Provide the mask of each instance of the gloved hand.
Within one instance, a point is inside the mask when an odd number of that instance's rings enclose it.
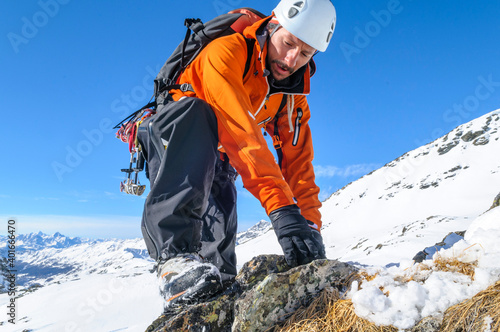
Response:
[[[308,220],[307,221],[307,222],[310,227],[312,231],[313,235],[319,244],[320,246],[319,245],[320,254],[321,258],[326,258],[326,254],[323,239],[321,233],[316,229],[311,226],[315,224]]]
[[[270,213],[269,215],[279,242],[283,250],[287,264],[292,267],[299,265],[306,264],[316,259],[325,258],[325,252],[321,236],[318,231],[312,229],[306,220],[300,213],[299,208],[295,205],[290,205],[278,209]],[[318,235],[313,235],[314,231]]]

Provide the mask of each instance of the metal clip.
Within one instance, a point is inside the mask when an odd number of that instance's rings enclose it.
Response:
[[[183,92],[191,91],[192,89],[191,85],[188,83],[183,83],[182,85],[181,83],[180,90]]]
[[[138,177],[138,173],[144,169],[144,158],[142,157],[142,153],[138,153],[138,157],[135,159],[135,151],[131,153],[131,158],[129,168],[125,169],[121,169],[121,171],[127,173],[127,177],[124,181],[120,183],[120,191],[125,193],[134,195],[139,196],[143,194],[145,190],[146,186],[140,184]],[[132,173],[134,173],[134,179],[131,178]],[[133,166],[135,162],[135,168]]]

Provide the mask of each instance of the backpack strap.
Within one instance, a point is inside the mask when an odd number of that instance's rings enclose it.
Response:
[[[255,40],[251,39],[245,38],[245,40],[247,48],[247,57],[246,61],[243,75],[242,80],[246,76],[250,68],[251,63],[253,54],[253,49],[255,44]],[[194,91],[191,85],[187,83],[182,83],[184,84],[174,84],[165,86],[160,89],[157,93],[160,94],[164,91],[174,90],[175,89],[179,89],[184,92],[189,91]],[[188,31],[190,31],[189,28]]]
[[[273,144],[273,145],[276,151],[278,159],[278,164],[281,170],[282,166],[283,153],[282,150],[282,142],[280,138],[278,126],[278,122],[280,114],[280,113],[286,105],[287,103],[287,95],[283,93],[283,97],[274,120]]]
[[[183,63],[185,62],[185,55],[184,57],[185,50],[189,40],[191,33],[191,31],[197,32],[203,28],[204,26],[200,18],[195,19],[191,18],[186,18],[184,24],[187,28],[186,34],[183,43],[181,54],[180,63],[181,71],[184,70],[187,64]]]
[[[147,104],[131,114],[117,124],[111,129],[118,129],[125,126],[128,122],[133,121],[135,121],[135,117],[141,112],[144,110],[152,108],[154,108],[157,106],[156,101],[152,101]]]
[[[244,37],[245,40],[247,48],[247,57],[244,70],[243,76],[243,80],[244,78],[248,72],[250,68],[252,58],[253,54],[253,51],[255,43],[255,39],[251,39]]]

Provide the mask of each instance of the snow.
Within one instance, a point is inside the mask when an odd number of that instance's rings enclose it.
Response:
[[[497,241],[500,237],[500,208],[497,207],[476,219],[466,233],[465,240],[458,241],[453,247],[441,250],[433,255],[433,260],[421,263],[432,270],[419,270],[422,266],[409,261],[403,262],[399,267],[393,266],[389,268],[370,268],[366,270],[372,275],[378,274],[372,281],[363,281],[359,290],[356,286],[352,287],[348,297],[352,299],[357,314],[378,324],[391,325],[401,329],[406,329],[410,328],[424,317],[440,315],[449,307],[473,296],[499,280],[500,276],[500,252]],[[477,262],[474,279],[459,273],[434,270],[435,266],[434,262],[438,257],[445,258],[455,258],[462,262]],[[419,282],[415,281],[404,282],[400,281],[412,277],[417,279],[426,273],[424,281]]]
[[[25,329],[31,329],[35,331],[117,331],[144,331],[151,322],[161,314],[162,304],[158,294],[156,277],[150,274],[144,274],[126,278],[118,274],[97,274],[89,277],[70,281],[60,284],[54,284],[44,287],[29,295],[17,299],[17,311],[20,316],[15,325],[5,323],[1,331],[21,331]],[[7,297],[5,293],[0,298],[2,312],[6,312]]]
[[[453,272],[433,271],[434,260],[428,260],[416,265],[411,259],[418,250],[401,248],[397,250],[400,257],[395,264],[379,265],[375,264],[368,266],[355,263],[361,268],[365,270],[371,275],[378,274],[372,281],[363,281],[359,291],[355,284],[348,296],[353,302],[358,315],[378,324],[391,325],[403,329],[411,327],[423,318],[429,316],[442,315],[447,308],[475,295],[500,279],[500,244],[498,240],[500,236],[500,206],[476,218],[470,225],[465,234],[465,240],[455,235],[448,236],[446,243],[440,251],[431,252],[430,258],[456,258],[462,262],[471,262],[478,261],[474,280],[464,275]],[[237,247],[238,255],[246,260],[251,258],[260,252],[280,254],[279,245],[275,239],[274,232],[270,231],[252,243],[246,243]],[[410,281],[406,282],[401,281],[412,277],[417,280],[425,278],[425,282]],[[363,256],[358,260],[366,262]],[[393,261],[385,259],[383,263]],[[423,249],[421,245],[414,248]],[[463,226],[464,222],[457,225]],[[380,257],[375,260],[380,262]]]

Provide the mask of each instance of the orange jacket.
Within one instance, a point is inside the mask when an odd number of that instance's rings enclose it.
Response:
[[[308,123],[310,112],[306,97],[310,89],[310,71],[303,67],[304,74],[294,76],[300,78],[300,84],[293,89],[285,91],[291,95],[278,120],[278,127],[283,151],[282,170],[278,165],[262,133],[263,128],[273,137],[274,133],[274,119],[282,100],[283,93],[274,87],[270,88],[268,80],[265,76],[265,62],[267,51],[267,42],[260,43],[257,35],[266,25],[270,18],[266,18],[245,29],[243,36],[257,40],[254,45],[253,56],[247,75],[243,78],[244,69],[247,58],[247,47],[244,37],[238,33],[217,39],[209,44],[183,72],[179,80],[180,84],[189,83],[194,91],[183,92],[176,90],[172,92],[173,100],[179,100],[182,96],[197,97],[206,101],[215,112],[218,122],[219,148],[229,156],[230,162],[240,175],[246,189],[258,198],[268,214],[278,208],[297,203],[303,216],[321,229],[320,202],[318,198],[319,189],[316,185],[312,163],[313,157],[313,149],[310,129]],[[294,104],[290,120],[286,109]]]

